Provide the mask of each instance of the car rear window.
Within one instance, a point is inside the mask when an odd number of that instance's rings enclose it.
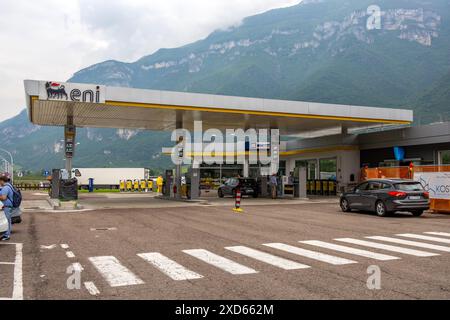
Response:
[[[396,190],[405,191],[422,191],[424,190],[422,185],[420,183],[416,182],[411,182],[413,183],[399,183],[394,185]]]

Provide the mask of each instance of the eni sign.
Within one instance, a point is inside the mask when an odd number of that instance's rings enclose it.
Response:
[[[105,103],[105,86],[86,84],[78,84],[66,83],[51,81],[42,81],[39,85],[39,100],[45,100],[74,102],[93,103]]]

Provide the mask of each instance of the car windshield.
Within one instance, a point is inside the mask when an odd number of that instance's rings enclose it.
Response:
[[[422,191],[424,190],[422,185],[420,183],[416,182],[417,183],[401,183],[395,184],[395,188],[396,190],[405,191]]]

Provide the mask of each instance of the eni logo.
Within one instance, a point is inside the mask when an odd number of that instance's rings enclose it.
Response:
[[[75,85],[69,83],[63,84],[48,81],[45,85],[47,95],[47,99],[64,100],[62,99],[69,100],[76,102],[100,103],[101,95],[100,86],[95,86],[95,89],[82,89],[75,87]]]
[[[45,87],[46,87],[47,97],[49,99],[60,99],[65,98],[67,101],[68,97],[67,94],[65,90],[65,86],[58,83],[52,82],[46,82]]]

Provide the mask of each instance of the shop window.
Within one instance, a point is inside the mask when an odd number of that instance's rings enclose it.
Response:
[[[447,151],[440,151],[439,154],[439,165],[450,165],[450,150],[445,150]]]
[[[319,160],[320,178],[322,180],[336,180],[337,172],[337,160],[338,159],[335,158],[331,159],[321,159]]]

